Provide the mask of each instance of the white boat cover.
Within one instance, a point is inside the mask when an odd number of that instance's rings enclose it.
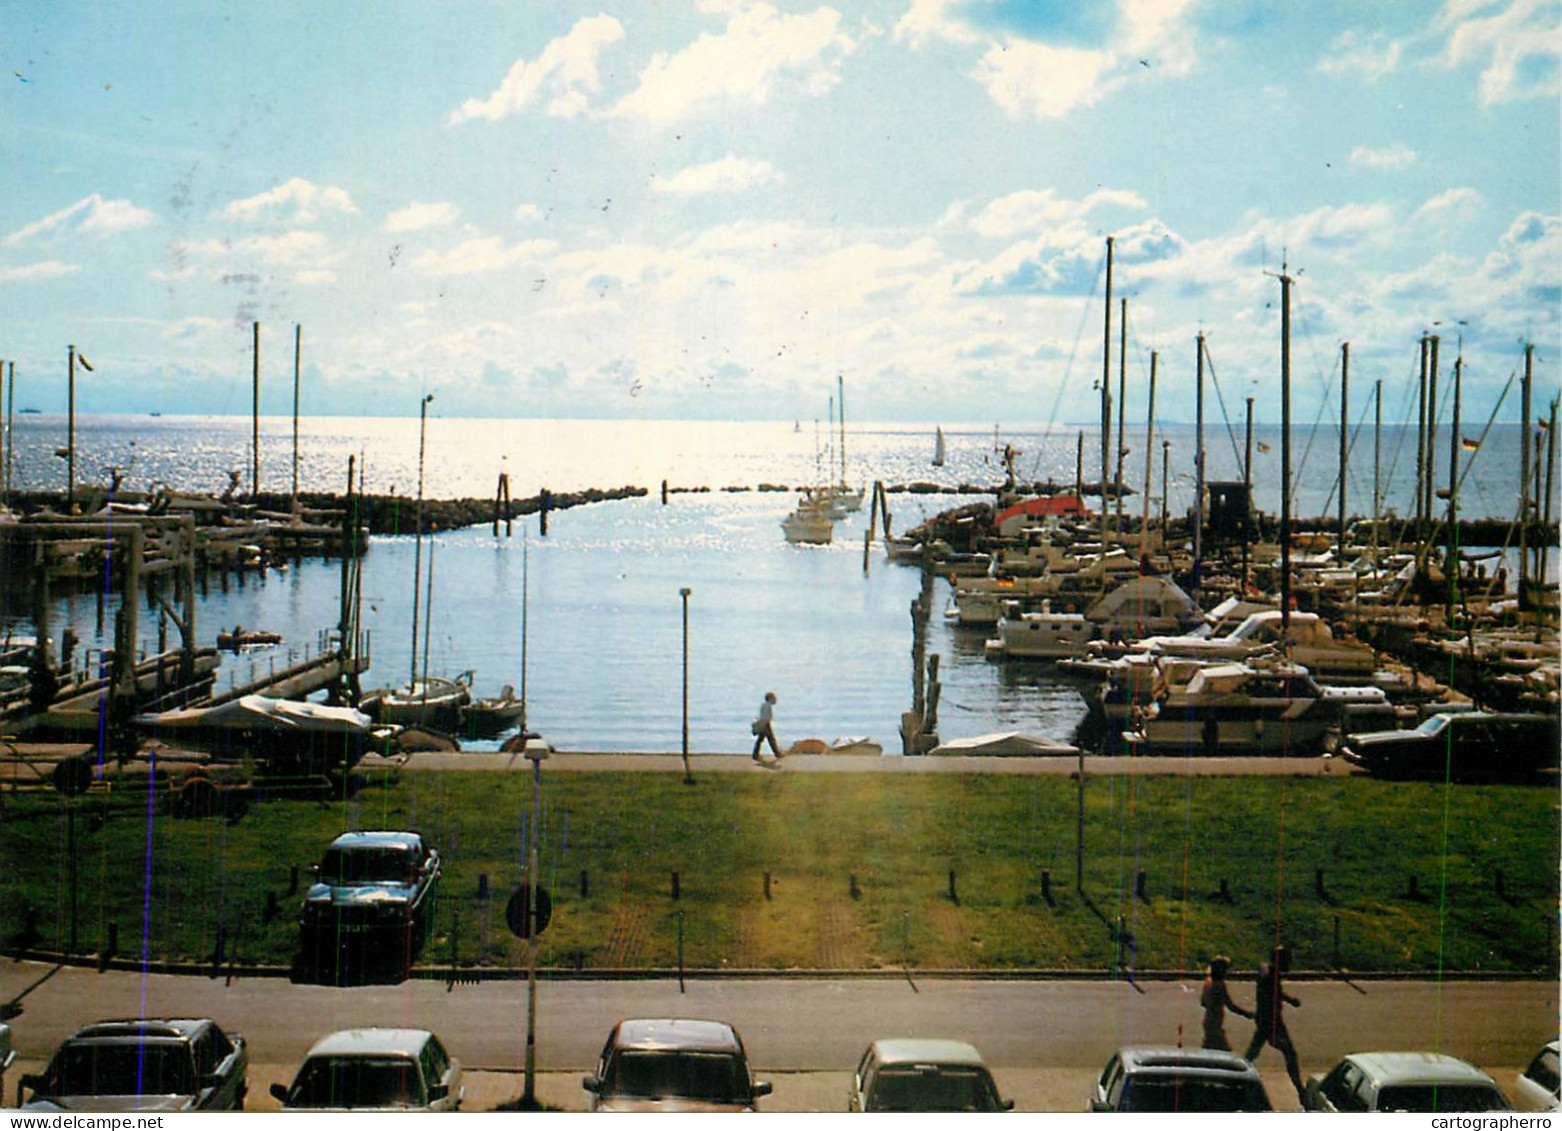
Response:
[[[966,738],[946,741],[931,751],[933,755],[1021,756],[1069,755],[1078,754],[1078,747],[1036,736],[1014,731],[990,733]]]
[[[247,695],[214,707],[180,709],[139,716],[136,721],[139,725],[160,728],[201,728],[367,734],[373,725],[369,716],[351,707],[334,707],[307,702],[285,700],[255,695]]]

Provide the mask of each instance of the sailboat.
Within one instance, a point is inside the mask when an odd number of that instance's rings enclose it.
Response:
[[[942,467],[945,463],[945,441],[944,436],[940,427],[936,428],[934,454],[931,462],[933,467]]]

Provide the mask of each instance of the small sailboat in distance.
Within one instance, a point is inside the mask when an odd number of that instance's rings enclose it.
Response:
[[[934,457],[931,462],[933,467],[942,467],[945,463],[945,441],[944,436],[940,427],[936,428]]]

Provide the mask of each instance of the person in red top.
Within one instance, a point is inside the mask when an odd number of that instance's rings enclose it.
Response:
[[[1203,1048],[1231,1051],[1231,1046],[1224,1029],[1224,1017],[1227,1009],[1241,1017],[1252,1018],[1253,1013],[1239,1006],[1231,999],[1225,979],[1231,964],[1231,958],[1221,955],[1211,959],[1201,991],[1200,1002],[1203,1012]]]

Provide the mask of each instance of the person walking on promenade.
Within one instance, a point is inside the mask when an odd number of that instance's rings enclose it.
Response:
[[[1286,1028],[1282,1014],[1284,1004],[1299,1008],[1302,1002],[1284,991],[1281,977],[1290,970],[1290,949],[1278,943],[1273,950],[1270,962],[1260,964],[1257,978],[1254,1016],[1255,1032],[1243,1058],[1253,1063],[1265,1043],[1269,1044],[1282,1054],[1289,1077],[1300,1099],[1304,1096],[1297,1055]]]
[[[766,692],[760,706],[758,716],[751,728],[755,738],[752,755],[752,759],[757,762],[761,761],[760,752],[762,746],[767,740],[775,757],[778,761],[782,755],[773,728],[773,712],[777,697],[774,691]]]
[[[1211,959],[1200,995],[1200,1003],[1203,1010],[1203,1048],[1227,1051],[1232,1051],[1224,1027],[1225,1013],[1227,1009],[1241,1017],[1252,1019],[1253,1013],[1239,1006],[1231,999],[1225,979],[1231,964],[1231,958],[1221,955]]]

